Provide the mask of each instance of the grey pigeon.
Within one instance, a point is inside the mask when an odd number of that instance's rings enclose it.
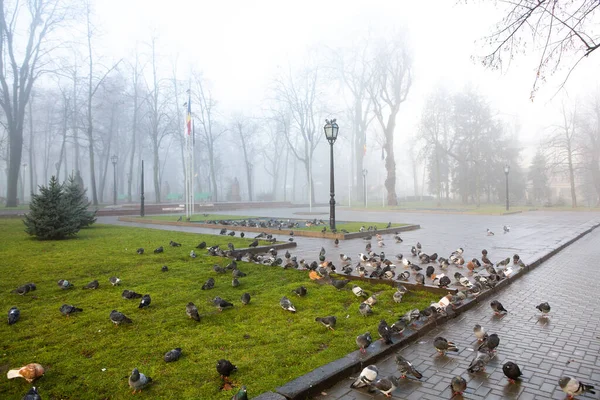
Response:
[[[29,389],[29,390],[26,394],[22,399],[23,400],[42,400],[42,399],[38,392],[37,388],[34,386]]]
[[[240,283],[238,279],[237,278],[233,278],[232,281],[232,287],[236,287],[240,286]]]
[[[219,274],[223,274],[227,272],[225,268],[224,268],[219,265],[215,264],[213,267],[213,271],[214,271]]]
[[[57,282],[57,283],[60,288],[64,290],[67,289],[72,288],[74,285],[67,280],[62,279]]]
[[[394,302],[399,303],[401,303],[404,293],[400,291],[396,291],[395,293],[394,291],[393,298]]]
[[[551,308],[548,302],[544,302],[540,304],[535,307],[541,312],[544,317],[550,312]]]
[[[485,371],[485,365],[489,362],[490,358],[490,354],[486,351],[478,351],[474,358],[467,369],[468,373],[474,373],[482,371]]]
[[[20,310],[16,307],[12,307],[8,312],[8,325],[10,325],[14,324],[19,320],[20,316]]]
[[[249,293],[244,293],[243,295],[242,293],[241,300],[242,304],[245,305],[249,304],[251,297]]]
[[[214,278],[210,277],[202,286],[201,289],[204,290],[209,290],[215,287],[215,282]]]
[[[193,302],[189,302],[186,306],[186,313],[188,316],[196,321],[200,321],[200,315],[199,315],[197,307],[195,306]]]
[[[399,354],[396,354],[395,360],[398,370],[401,374],[401,378],[406,378],[407,375],[413,375],[415,378],[420,379],[424,376],[413,367],[412,363],[405,359]]]
[[[350,386],[352,388],[359,388],[369,386],[377,379],[378,369],[376,365],[369,365],[363,369],[359,376]]]
[[[196,248],[201,249],[207,248],[206,247],[206,242],[202,241],[204,242],[199,243],[196,247]]]
[[[496,315],[503,315],[507,313],[508,312],[499,301],[495,300],[494,300],[489,304]]]
[[[130,387],[134,389],[133,394],[137,391],[141,392],[142,387],[143,388],[151,382],[152,382],[152,378],[148,377],[142,373],[139,372],[137,368],[134,368],[130,377],[128,381]]]
[[[369,304],[362,302],[359,306],[359,311],[361,315],[365,316],[365,317],[370,315],[373,313],[372,309]]]
[[[232,276],[235,278],[239,278],[247,276],[247,274],[236,268],[232,270]]]
[[[494,333],[486,337],[481,344],[477,350],[482,351],[495,352],[496,347],[498,346],[500,341],[498,335]]]
[[[481,342],[488,336],[484,329],[481,325],[477,324],[473,327],[474,335],[475,335],[479,342]]]
[[[366,332],[366,333],[357,336],[356,339],[356,343],[359,348],[361,353],[365,354],[366,352],[366,348],[368,348],[372,342],[372,338],[370,332]]]
[[[169,244],[171,245],[169,246],[176,247],[181,247],[181,244],[173,241],[171,240]]]
[[[168,351],[164,356],[164,361],[167,362],[172,362],[177,361],[180,357],[182,353],[181,348],[175,348],[175,349]]]
[[[99,283],[98,280],[94,280],[83,287],[83,289],[91,289],[93,290],[98,288],[99,287]]]
[[[29,292],[35,289],[35,285],[31,284],[24,284],[26,285],[19,286],[17,289],[13,290],[13,293],[16,293],[20,295],[24,295]],[[33,289],[32,287],[31,285],[33,285]]]
[[[141,298],[142,296],[142,295],[135,292],[136,291],[131,291],[126,289],[122,292],[122,297],[125,299],[130,299]]]
[[[136,250],[137,254],[142,255],[144,254],[144,248],[139,248]]]
[[[190,253],[190,257],[192,258],[196,258],[197,256],[194,250],[191,250]]]
[[[109,278],[109,282],[114,286],[116,286],[120,284],[121,280],[117,277],[114,276]]]
[[[508,379],[510,383],[515,383],[516,380],[522,375],[521,371],[519,367],[516,363],[509,361],[503,365],[502,369],[505,375]]]
[[[379,324],[378,327],[378,332],[384,342],[384,344],[392,344],[392,330],[384,319],[382,319]]]
[[[301,297],[305,296],[307,293],[307,289],[303,286],[299,286],[301,287],[292,290],[292,292]]]
[[[457,352],[459,351],[455,344],[442,337],[436,337],[433,342],[434,346],[438,352],[442,355],[446,355],[444,354],[449,351],[453,352]]]
[[[244,385],[242,385],[238,392],[230,399],[233,400],[248,400],[247,393],[247,387]],[[240,235],[244,235],[243,231]]]
[[[222,311],[224,309],[230,308],[234,306],[233,304],[217,296],[213,300],[213,304],[217,307],[218,311]]]
[[[564,392],[570,397],[568,398],[573,398],[573,396],[582,394],[588,392],[595,395],[594,386],[583,383],[574,378],[566,376],[562,376],[559,380],[559,385]]]
[[[138,307],[139,308],[141,309],[147,307],[151,304],[151,299],[149,294],[145,294],[142,298]]]
[[[391,393],[399,386],[399,379],[393,376],[389,376],[384,378],[379,379],[371,385],[381,392],[387,397],[391,397]]]
[[[160,246],[154,250],[155,255],[156,254],[163,253],[164,251],[164,250],[163,246]]]
[[[296,309],[289,299],[285,296],[283,296],[280,301],[280,305],[282,308],[282,309],[293,312],[296,312]]]
[[[347,285],[349,281],[347,280],[341,280],[331,279],[331,284],[337,289],[341,289]]]
[[[132,323],[132,320],[127,317],[122,313],[118,311],[114,310],[112,310],[110,314],[110,319],[115,325],[116,326],[120,325],[122,323]]]
[[[410,278],[410,274],[408,271],[404,271],[399,273],[396,279],[402,281],[406,281]]]
[[[216,368],[217,372],[221,375],[221,379],[225,380],[229,377],[231,373],[237,371],[237,367],[234,365],[228,360],[225,359],[221,359],[217,361]]]
[[[316,317],[314,321],[319,322],[329,329],[334,330],[336,323],[336,317],[334,316],[329,316],[325,317]]]
[[[72,314],[76,312],[81,312],[84,310],[83,309],[75,307],[76,306],[65,304],[63,304],[59,309],[62,314],[68,317]]]
[[[457,395],[461,396],[464,391],[465,391],[467,387],[467,383],[465,379],[460,376],[456,376],[452,378],[450,385],[451,389],[453,393],[453,397]]]

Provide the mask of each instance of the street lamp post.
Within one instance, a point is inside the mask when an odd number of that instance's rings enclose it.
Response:
[[[140,200],[141,198],[140,211],[140,216],[143,217],[145,216],[145,206],[144,185],[144,160],[141,160],[141,195]]]
[[[510,167],[507,163],[504,167],[504,171],[506,178],[506,211],[510,210],[509,209],[509,189],[508,176],[510,171]]]
[[[112,157],[111,155],[111,161],[113,165],[113,205],[117,205],[117,197],[116,168],[118,158],[117,155],[113,155]]]
[[[27,163],[23,163],[22,165],[23,169],[22,171],[21,186],[21,194],[22,200],[21,198],[23,205],[25,202],[25,186],[26,172],[28,164]]]
[[[338,133],[339,128],[336,122],[336,118],[331,120],[327,120],[324,129],[325,135],[330,145],[330,230],[335,231],[336,228],[335,223],[335,207],[334,174],[334,164],[333,145],[337,139]]]
[[[363,169],[362,171],[363,179],[364,197],[364,207],[367,208],[367,192],[366,177],[368,173],[368,171],[367,169]]]

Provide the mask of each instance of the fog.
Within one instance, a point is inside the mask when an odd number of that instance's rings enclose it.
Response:
[[[195,138],[195,191],[202,194],[197,201],[289,201],[306,204],[329,201],[329,146],[322,131],[326,118],[338,120],[339,136],[334,145],[336,199],[339,205],[363,205],[365,191],[370,204],[394,205],[401,201],[428,198],[478,204],[504,200],[504,165],[509,165],[513,200],[520,204],[575,203],[576,193],[583,205],[597,205],[600,193],[600,176],[595,176],[600,154],[586,142],[599,133],[592,116],[598,109],[597,53],[591,54],[570,71],[580,55],[565,52],[558,70],[544,73],[533,91],[540,59],[539,41],[505,62],[502,69],[485,68],[481,58],[494,50],[485,39],[505,15],[505,8],[492,2],[309,1],[298,3],[271,1],[244,2],[106,0],[89,2],[89,14],[83,2],[74,2],[66,18],[51,33],[39,65],[45,72],[35,81],[24,113],[22,155],[18,166],[17,199],[25,202],[56,173],[61,181],[79,172],[92,202],[110,204],[113,199],[113,154],[118,203],[139,202],[142,159],[145,166],[145,194],[147,201],[178,202],[184,191],[184,156],[186,104],[190,99]],[[0,197],[9,198],[11,144],[6,123],[0,137]],[[381,72],[388,67],[406,71],[395,100],[382,96],[394,75]],[[353,72],[370,82],[358,101],[347,76]],[[27,35],[27,12],[21,8],[22,33],[14,45],[23,49]],[[573,132],[570,157],[564,153],[566,136]],[[389,118],[393,102],[398,108],[395,117]],[[239,197],[233,183],[239,181]],[[11,119],[3,112],[2,121]]]

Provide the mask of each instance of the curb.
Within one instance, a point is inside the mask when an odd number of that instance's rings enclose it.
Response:
[[[340,359],[333,361],[274,389],[276,393],[268,392],[255,397],[261,400],[280,400],[287,399],[292,400],[309,399],[348,376],[361,370],[364,366],[372,364],[411,343],[438,326],[485,301],[487,304],[487,299],[540,265],[576,241],[598,228],[600,224],[596,224],[551,251],[520,270],[510,277],[502,280],[494,288],[481,292],[477,297],[469,299],[459,306],[448,311],[448,315],[426,323],[398,337],[393,337],[393,344],[386,346],[378,340],[371,344],[368,355],[363,355],[357,350]],[[283,397],[262,397],[270,393]]]

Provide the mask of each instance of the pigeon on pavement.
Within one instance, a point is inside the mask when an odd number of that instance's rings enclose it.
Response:
[[[496,315],[504,315],[508,312],[499,301],[495,300],[493,300],[490,304],[491,307],[495,314]]]
[[[481,344],[478,349],[480,351],[486,351],[491,353],[495,352],[495,350],[499,344],[500,341],[498,335],[494,333],[485,338]]]
[[[296,309],[290,300],[285,296],[283,296],[280,301],[280,305],[282,308],[282,309],[293,312],[296,312]]]
[[[377,389],[387,397],[390,398],[392,393],[400,384],[398,379],[394,376],[390,376],[383,378],[379,379],[371,385]]]
[[[138,307],[138,308],[143,309],[141,308],[149,307],[150,303],[151,303],[151,299],[149,294],[145,294],[142,298]]]
[[[581,382],[574,378],[566,376],[564,376],[559,379],[559,385],[561,388],[568,396],[571,400],[575,395],[579,395],[588,392],[595,395],[594,386]]]
[[[76,312],[81,312],[84,310],[83,309],[75,307],[76,306],[65,304],[63,304],[59,309],[62,314],[68,317],[72,314]]]
[[[456,376],[452,378],[450,385],[451,389],[453,393],[453,397],[457,395],[461,396],[464,391],[465,391],[467,387],[467,383],[465,379],[460,376]]]
[[[188,316],[196,321],[200,321],[200,315],[199,315],[197,307],[195,306],[193,302],[189,302],[186,306],[186,313]]]
[[[459,351],[455,344],[442,337],[437,336],[434,340],[433,344],[436,349],[441,355],[445,355],[445,353],[449,351],[453,352],[457,352]]]
[[[182,353],[181,348],[175,348],[175,349],[168,351],[164,356],[164,361],[167,362],[172,362],[177,361],[180,357]]]
[[[509,361],[503,365],[502,369],[505,375],[508,379],[510,383],[515,383],[516,380],[522,375],[521,371],[519,367],[516,363]]]
[[[384,344],[392,344],[392,330],[384,319],[382,319],[379,324],[378,327],[378,332],[384,342]]]
[[[376,365],[369,365],[363,369],[359,376],[350,386],[352,388],[359,388],[369,386],[377,379],[378,369]]]
[[[116,310],[112,310],[110,314],[110,319],[115,325],[116,326],[120,325],[122,323],[132,323],[132,320],[127,317],[122,313]]]
[[[488,336],[484,329],[481,325],[477,324],[473,327],[474,335],[475,335],[479,342],[481,342]]]
[[[329,316],[325,317],[316,317],[314,321],[319,322],[329,329],[334,330],[336,323],[336,317],[334,316]]]
[[[396,354],[395,359],[397,366],[398,370],[401,374],[400,378],[405,378],[409,374],[414,376],[415,378],[420,379],[424,376],[413,367],[412,363],[403,358],[400,354]]]
[[[12,307],[8,312],[8,325],[10,325],[14,324],[19,320],[20,316],[20,310],[16,307]]]
[[[485,371],[485,367],[488,362],[489,362],[490,358],[490,354],[486,351],[478,351],[475,357],[472,361],[467,369],[468,373],[474,373],[482,371]]]
[[[366,352],[366,348],[368,348],[372,342],[372,338],[370,332],[366,332],[366,333],[357,336],[356,339],[356,343],[359,348],[361,353],[365,354]]]
[[[133,394],[137,391],[141,392],[142,388],[143,388],[147,385],[152,382],[152,378],[148,377],[142,373],[139,372],[137,368],[134,368],[129,378],[128,382],[130,387],[134,389]]]
[[[540,304],[535,307],[541,312],[543,317],[546,317],[549,312],[550,312],[551,308],[548,302],[544,302]]]

